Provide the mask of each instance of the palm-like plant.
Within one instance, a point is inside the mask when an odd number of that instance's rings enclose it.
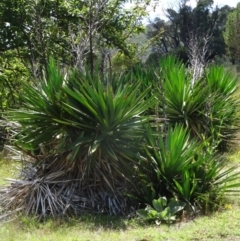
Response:
[[[186,66],[179,61],[175,58],[171,56],[163,59],[159,63],[160,65],[159,70],[156,72],[158,79],[156,86],[156,94],[158,98],[159,102],[159,115],[163,115],[165,120],[167,120],[167,125],[175,125],[176,123],[180,123],[188,127],[193,136],[197,136],[200,135],[199,127],[205,125],[206,119],[205,114],[200,111],[204,109],[206,88],[200,82],[196,85],[192,85],[191,74],[187,70]]]
[[[156,195],[164,195],[168,197],[173,197],[175,192],[177,196],[185,199],[190,197],[190,190],[193,184],[192,179],[189,188],[189,193],[183,197],[181,193],[175,190],[176,188],[176,183],[181,182],[187,173],[193,174],[192,170],[193,166],[197,165],[201,165],[206,161],[202,155],[199,159],[199,155],[201,148],[196,140],[195,141],[191,140],[190,135],[187,128],[185,128],[178,124],[173,128],[169,128],[168,132],[163,136],[158,133],[154,133],[149,127],[147,128],[146,141],[147,146],[144,148],[144,152],[142,153],[142,157],[146,157],[148,165],[146,167],[142,164],[140,168],[140,173],[147,173],[146,177],[150,179],[148,182],[154,185],[151,187]]]
[[[22,150],[35,157],[32,168],[28,169],[21,187],[13,184],[1,199],[6,208],[23,208],[29,213],[37,213],[41,215],[58,215],[70,211],[76,212],[90,209],[100,211],[106,211],[113,214],[124,212],[129,208],[126,202],[125,191],[130,186],[130,180],[135,168],[136,154],[138,152],[143,133],[143,125],[148,118],[140,115],[153,104],[153,97],[144,101],[150,87],[141,93],[138,89],[140,83],[128,84],[124,85],[120,83],[116,85],[114,89],[110,86],[105,87],[97,76],[91,77],[75,71],[71,76],[64,78],[52,60],[48,70],[48,78],[43,80],[37,88],[30,86],[25,86],[24,109],[9,112],[9,119],[19,122],[22,126],[22,131],[16,135],[16,145]],[[13,198],[11,203],[5,202],[9,197]],[[17,191],[20,195],[15,195]]]
[[[205,109],[208,114],[208,122],[211,127],[211,132],[215,139],[219,139],[222,144],[226,144],[229,140],[233,140],[236,136],[236,133],[239,128],[239,122],[240,120],[239,115],[240,107],[240,103],[239,99],[236,94],[238,89],[238,79],[234,74],[229,71],[225,71],[223,67],[215,67],[213,66],[207,70],[205,79],[208,89],[207,88],[208,98],[206,101]]]
[[[186,66],[177,61],[175,58],[170,56],[160,62],[160,67],[157,74],[159,80],[156,86],[157,94],[159,100],[160,114],[164,116],[167,121],[167,124],[175,125],[177,123],[181,123],[189,129],[192,135],[201,139],[204,137],[206,139],[211,138],[211,141],[220,142],[233,139],[235,136],[234,134],[239,127],[239,116],[238,116],[240,104],[239,100],[236,98],[235,93],[237,89],[237,80],[235,76],[221,67],[211,67],[207,70],[205,76],[193,84],[192,77]]]
[[[140,178],[140,188],[138,190],[140,199],[146,203],[150,204],[153,199],[163,195],[169,197],[177,197],[192,206],[200,200],[205,202],[210,201],[205,198],[211,196],[211,201],[227,193],[231,192],[235,194],[239,192],[235,188],[240,186],[239,180],[240,176],[240,172],[236,172],[236,167],[229,167],[216,156],[205,152],[201,143],[191,138],[188,129],[182,126],[177,124],[174,128],[170,128],[164,137],[158,133],[154,133],[151,128],[147,127],[146,138],[146,145],[141,154],[142,154],[138,168],[138,174]]]

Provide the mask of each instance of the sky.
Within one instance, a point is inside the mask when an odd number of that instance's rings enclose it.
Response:
[[[214,0],[214,4],[219,6],[220,7],[226,5],[228,5],[232,7],[236,7],[237,3],[240,2],[240,0]],[[194,3],[197,1],[193,0],[191,0],[189,1]],[[163,2],[165,2],[164,0]]]
[[[154,2],[158,2],[157,6],[155,11],[154,12],[152,7],[149,7],[149,10],[148,8],[150,19],[152,20],[157,17],[164,19],[164,15],[163,10],[167,8],[171,7],[175,5],[176,7],[177,0],[161,0],[159,1],[151,1]],[[240,2],[240,0],[214,0],[214,6],[216,6],[221,7],[225,5],[229,5],[231,7],[236,7],[238,2]],[[196,0],[189,0],[189,2],[188,4],[193,7],[197,6],[196,5]],[[130,7],[131,5],[129,2],[127,5],[126,3],[126,7]],[[146,23],[148,22],[147,17],[144,21],[144,23]]]
[[[158,1],[160,2],[158,8],[157,6],[155,14],[154,12],[150,10],[151,19],[152,18],[156,18],[155,17],[159,16],[159,14],[157,14],[157,12],[161,14],[160,15],[160,18],[162,15],[162,17],[164,16],[163,11],[164,8],[168,8],[168,6],[175,5],[173,4],[177,2],[173,0],[161,0],[163,1]],[[231,7],[236,7],[238,2],[240,2],[240,0],[214,0],[214,6],[223,7],[221,6],[227,5]],[[197,6],[196,5],[196,0],[189,0],[189,2],[188,4],[193,7]]]

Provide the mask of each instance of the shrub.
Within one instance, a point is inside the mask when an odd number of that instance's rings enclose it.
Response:
[[[228,71],[224,71],[223,67],[215,67],[213,66],[206,70],[205,75],[195,83],[192,82],[192,75],[184,65],[173,57],[170,56],[160,61],[160,67],[157,73],[159,81],[155,87],[159,101],[159,115],[164,117],[167,121],[167,125],[173,125],[180,123],[187,127],[193,137],[197,137],[201,140],[207,140],[211,146],[223,147],[226,142],[229,142],[235,138],[235,134],[239,127],[239,111],[240,103],[235,94],[237,89],[237,79],[233,74]]]
[[[239,191],[231,189],[240,185],[239,181],[240,173],[235,171],[236,167],[227,167],[225,162],[221,161],[218,157],[210,153],[206,153],[203,145],[196,140],[191,138],[188,129],[176,123],[175,127],[170,127],[166,135],[162,135],[153,131],[150,127],[147,128],[146,141],[146,145],[140,157],[140,163],[138,169],[138,174],[140,181],[138,192],[136,195],[142,203],[146,203],[151,205],[153,199],[157,199],[160,195],[169,198],[176,197],[190,205],[194,210],[194,206],[198,204],[204,206],[208,202],[214,202],[219,197],[229,192],[237,193]]]
[[[167,204],[167,199],[164,197],[159,197],[158,199],[154,199],[152,202],[153,207],[149,205],[147,205],[145,209],[141,209],[137,210],[137,214],[142,218],[145,220],[155,220],[156,224],[158,224],[159,225],[162,221],[167,223],[171,223],[175,221],[176,221],[176,213],[184,209],[185,205],[185,203],[175,199],[171,199]]]
[[[87,211],[107,212],[111,214],[125,213],[130,207],[124,192],[132,187],[130,179],[134,172],[137,159],[136,154],[139,150],[140,144],[144,130],[143,125],[149,118],[140,115],[151,106],[154,96],[145,101],[145,97],[148,93],[150,86],[140,94],[138,90],[140,83],[128,84],[124,85],[117,81],[114,90],[109,84],[106,88],[97,75],[91,77],[75,71],[65,79],[52,60],[48,70],[48,76],[40,82],[38,88],[26,85],[24,89],[23,100],[24,108],[19,110],[9,112],[9,119],[19,122],[22,127],[22,131],[16,135],[15,144],[25,153],[34,158],[30,167],[25,167],[24,174],[21,181],[17,180],[12,183],[2,195],[0,201],[6,209],[21,209],[27,213],[33,213],[42,216],[51,215],[56,216]]]

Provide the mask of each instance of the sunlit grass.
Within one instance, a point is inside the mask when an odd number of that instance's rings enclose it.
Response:
[[[163,225],[157,226],[153,224],[151,225],[142,225],[136,220],[119,219],[119,220],[109,219],[107,222],[103,217],[97,220],[93,217],[78,219],[62,220],[54,221],[50,220],[44,223],[40,223],[33,219],[20,218],[9,223],[2,224],[0,227],[0,240],[9,241],[31,241],[93,241],[97,240],[112,241],[126,241],[130,240],[141,241],[193,241],[215,241],[240,240],[240,209],[236,207],[235,208],[219,213],[215,213],[214,215],[197,218],[193,221],[183,222],[171,226]]]
[[[18,171],[17,168],[18,165],[19,167],[19,163],[17,162],[8,160],[0,159],[0,185],[2,185],[6,183],[5,178],[11,178],[15,177]]]

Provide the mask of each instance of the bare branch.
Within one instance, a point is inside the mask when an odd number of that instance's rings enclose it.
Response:
[[[200,79],[203,75],[204,69],[207,63],[207,58],[209,54],[209,43],[212,36],[209,34],[203,38],[198,37],[197,34],[191,33],[189,35],[190,37],[188,41],[189,57],[189,61],[191,66],[192,78],[192,86],[194,85],[196,81]]]

